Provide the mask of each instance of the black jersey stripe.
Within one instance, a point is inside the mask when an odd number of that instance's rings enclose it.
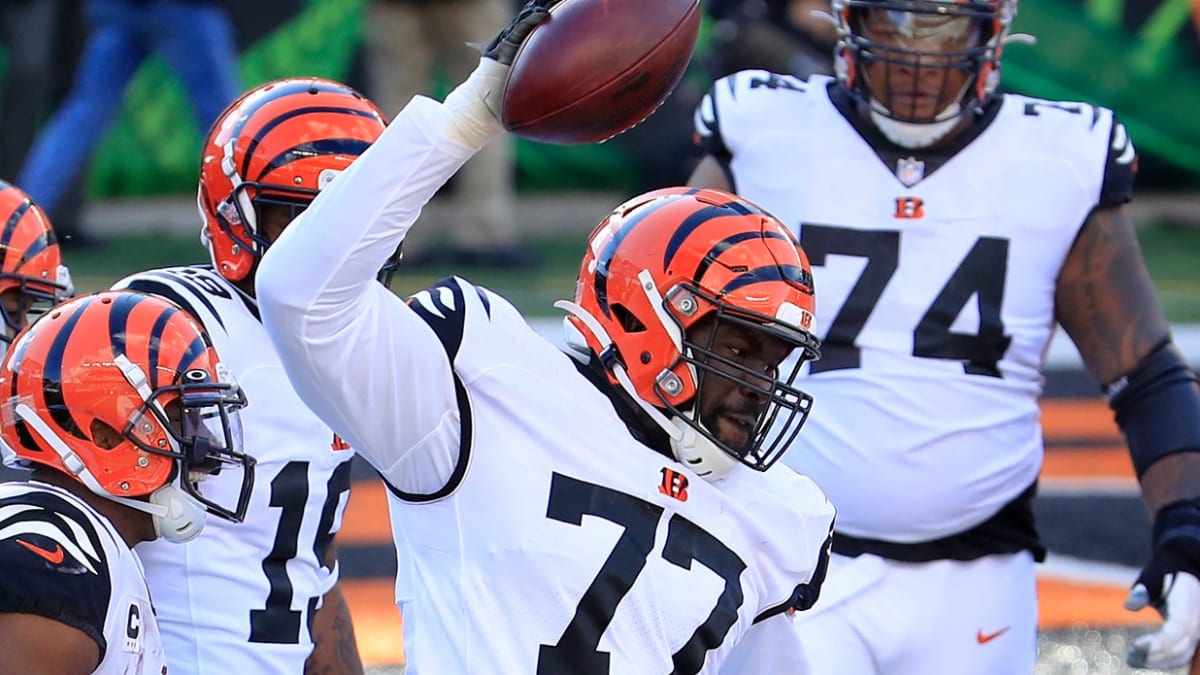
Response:
[[[463,340],[466,319],[465,296],[459,281],[453,277],[445,277],[430,287],[411,296],[408,301],[409,306],[436,334],[452,364],[457,356]],[[444,291],[449,291],[451,298],[450,303],[443,300]]]

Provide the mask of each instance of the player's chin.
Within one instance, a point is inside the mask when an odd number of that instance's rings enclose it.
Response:
[[[714,435],[723,443],[730,448],[744,452],[749,448],[752,438],[752,426],[746,422],[730,416],[721,415],[716,417],[717,423]]]

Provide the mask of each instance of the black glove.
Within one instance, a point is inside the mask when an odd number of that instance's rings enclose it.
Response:
[[[1136,639],[1128,654],[1128,664],[1135,667],[1169,669],[1186,665],[1191,662],[1200,638],[1200,500],[1186,500],[1173,503],[1160,510],[1154,522],[1154,549],[1150,560],[1140,574],[1125,602],[1125,608],[1136,611],[1151,605],[1164,616],[1164,622],[1159,630]]]
[[[516,53],[523,42],[533,30],[537,26],[549,17],[551,8],[563,0],[530,0],[520,11],[509,26],[496,36],[482,51],[484,57],[498,62],[506,66],[511,66]]]

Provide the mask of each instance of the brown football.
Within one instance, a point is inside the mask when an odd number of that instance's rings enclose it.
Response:
[[[690,60],[699,31],[701,12],[698,0],[564,0],[552,8],[550,17],[534,29],[516,54],[502,99],[502,123],[512,133],[536,141],[560,144],[598,142],[619,134],[642,121],[659,107],[680,80]]]

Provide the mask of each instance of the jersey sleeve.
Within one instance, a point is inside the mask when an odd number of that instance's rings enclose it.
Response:
[[[755,624],[784,613],[808,610],[816,603],[826,576],[830,556],[835,509],[823,492],[811,479],[797,474],[788,467],[775,466],[765,473],[751,476],[766,485],[754,487],[770,496],[759,499],[763,504],[774,503],[776,511],[772,522],[788,522],[791,535],[785,542],[766,539],[756,552],[762,559],[762,569],[775,570],[770,576],[771,593],[756,613]]]
[[[1132,191],[1138,167],[1138,157],[1131,139],[1124,125],[1113,115],[1099,203],[1101,207],[1126,203],[1132,200]]]
[[[272,246],[259,265],[256,286],[262,319],[293,385],[303,401],[378,470],[393,491],[435,498],[461,468],[458,460],[461,431],[460,402],[466,395],[446,353],[447,332],[440,333],[412,306],[376,282],[376,272],[393,253],[430,198],[473,152],[453,142],[442,132],[447,122],[439,103],[419,97],[406,107],[374,144],[322,192]]]
[[[693,142],[706,154],[712,156],[720,161],[726,161],[731,155],[723,138],[721,114],[732,97],[737,73],[717,80],[704,95],[694,112],[693,120],[694,128]]]
[[[0,605],[0,613],[24,613],[42,616],[80,630],[96,642],[103,656],[107,645],[103,631],[112,590],[107,558],[98,534],[89,519],[75,507],[56,495],[30,490],[20,496],[0,499]]]
[[[736,188],[729,165],[743,140],[760,125],[759,117],[772,106],[761,106],[762,98],[777,95],[780,91],[801,92],[807,87],[805,81],[793,76],[774,73],[764,70],[745,70],[720,78],[707,91],[694,112],[694,141],[704,153],[716,159],[724,169],[730,184]]]
[[[1079,101],[1056,101],[1021,96],[1016,98],[1019,105],[1014,107],[1023,123],[1023,142],[1066,165],[1070,175],[1076,178],[1090,202],[1089,208],[1105,208],[1130,202],[1138,165],[1138,156],[1127,130],[1110,109]]]

